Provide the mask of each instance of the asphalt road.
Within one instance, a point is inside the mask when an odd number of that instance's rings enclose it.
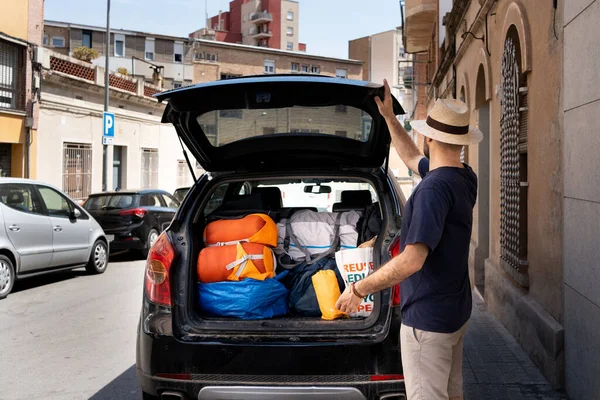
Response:
[[[17,283],[12,293],[5,299],[0,301],[0,399],[141,399],[135,376],[135,346],[137,322],[141,306],[144,262],[122,256],[111,261],[106,272],[102,275],[88,276],[81,270],[28,279]]]

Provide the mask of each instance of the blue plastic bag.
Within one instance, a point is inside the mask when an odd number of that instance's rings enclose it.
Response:
[[[230,317],[248,320],[272,318],[278,316],[282,316],[288,314],[288,300],[289,292],[280,280],[289,272],[285,271],[272,278],[262,281],[251,279],[245,279],[241,281],[228,281],[212,283],[198,283],[199,303],[201,310],[210,316]]]

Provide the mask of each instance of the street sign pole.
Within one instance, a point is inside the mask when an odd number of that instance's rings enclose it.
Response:
[[[107,17],[105,41],[105,92],[104,109],[105,113],[108,112],[109,104],[109,68],[110,46],[110,0],[107,0]],[[106,131],[105,125],[107,117],[103,116],[103,162],[102,185],[102,191],[108,191],[107,183],[107,179],[109,167],[108,158],[108,147],[104,141],[104,135]],[[114,125],[114,117],[113,119],[113,127]]]

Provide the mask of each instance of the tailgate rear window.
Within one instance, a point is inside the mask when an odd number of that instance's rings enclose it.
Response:
[[[241,140],[266,135],[287,135],[291,134],[328,135],[340,136],[363,142],[369,141],[372,122],[372,117],[367,113],[355,107],[340,104],[331,106],[311,107],[303,107],[299,106],[289,107],[257,109],[226,109],[211,111],[198,116],[197,120],[212,145],[217,147]]]
[[[85,204],[84,208],[89,211],[105,210],[114,209],[125,209],[133,207],[136,203],[138,195],[132,194],[120,194],[118,195],[102,195],[90,197]]]

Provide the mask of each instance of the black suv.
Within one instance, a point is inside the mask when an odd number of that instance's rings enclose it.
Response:
[[[167,191],[148,189],[147,190],[107,192],[91,194],[84,204],[84,208],[94,217],[104,230],[109,241],[111,251],[128,250],[137,250],[143,258],[146,258],[149,250],[157,239],[160,233],[164,231],[173,218],[180,203]]]
[[[367,185],[375,198],[381,220],[381,228],[374,243],[374,267],[379,268],[399,251],[399,234],[404,197],[387,166],[390,149],[390,134],[373,98],[384,94],[382,85],[360,81],[307,75],[268,75],[211,82],[157,94],[158,100],[168,102],[162,121],[172,123],[185,145],[207,172],[193,185],[170,225],[151,249],[146,265],[143,302],[138,328],[137,347],[137,376],[145,399],[167,398],[200,399],[404,399],[404,383],[399,344],[400,316],[398,287],[375,293],[372,311],[367,316],[329,321],[318,318],[288,316],[261,320],[244,320],[206,316],[199,306],[197,263],[206,224],[220,215],[242,215],[254,212],[267,213],[276,220],[293,209],[322,209],[319,202],[332,194],[331,187],[317,192],[302,185]],[[337,204],[333,211],[361,209],[365,204],[343,204],[345,199],[359,196],[342,196],[342,204]],[[393,100],[396,116],[404,113],[399,103]],[[274,186],[278,189],[256,190]]]

